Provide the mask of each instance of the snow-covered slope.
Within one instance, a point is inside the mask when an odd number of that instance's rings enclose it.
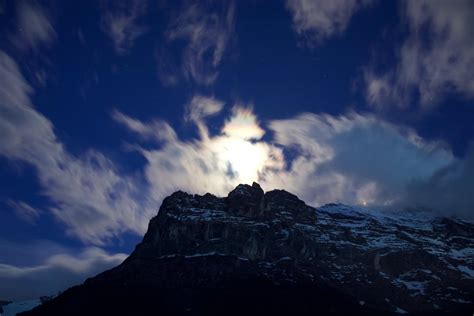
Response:
[[[345,260],[336,254],[323,261],[330,267],[334,267],[328,277],[331,281],[340,283],[343,288],[360,291],[360,295],[369,301],[376,300],[381,305],[384,301],[395,308],[411,310],[415,309],[442,309],[458,303],[463,304],[472,304],[474,289],[474,224],[454,218],[439,218],[428,212],[394,212],[380,211],[338,204],[330,204],[317,209],[319,215],[315,228],[314,238],[332,246],[339,251],[357,252],[359,257],[369,259],[361,266],[352,260]]]

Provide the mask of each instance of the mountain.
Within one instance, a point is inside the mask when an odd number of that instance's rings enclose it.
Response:
[[[329,314],[360,315],[410,314],[417,315],[472,315],[474,308],[474,224],[454,218],[440,218],[424,212],[385,212],[338,204],[331,204],[316,208],[310,207],[294,195],[280,189],[264,193],[258,184],[239,185],[224,198],[211,195],[193,195],[179,191],[164,199],[158,214],[151,221],[143,240],[122,264],[87,280],[84,284],[71,288],[55,298],[22,315],[248,315]]]
[[[14,316],[21,312],[26,311],[28,311],[42,303],[41,302],[41,299],[30,299],[32,300],[17,301],[13,302],[5,301],[0,300],[0,316]]]

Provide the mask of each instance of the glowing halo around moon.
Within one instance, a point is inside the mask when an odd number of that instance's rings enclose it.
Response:
[[[243,183],[251,183],[258,180],[261,173],[267,168],[280,168],[283,164],[283,155],[279,149],[260,140],[263,136],[265,132],[259,125],[253,112],[249,109],[238,107],[234,107],[232,116],[224,125],[221,135],[215,138],[212,145],[213,149],[216,153],[221,168],[235,178],[236,182]]]

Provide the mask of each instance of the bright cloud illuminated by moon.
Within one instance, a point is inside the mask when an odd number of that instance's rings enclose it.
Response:
[[[214,98],[196,96],[190,102],[187,109],[187,119],[195,124],[199,132],[199,139],[185,142],[178,139],[159,143],[159,147],[155,149],[146,149],[139,147],[139,152],[149,161],[145,169],[145,176],[150,185],[152,194],[155,200],[159,201],[167,195],[178,189],[192,192],[203,193],[210,192],[220,195],[224,195],[239,183],[251,183],[258,180],[267,172],[284,169],[284,161],[282,149],[276,146],[261,140],[265,132],[259,125],[256,117],[250,109],[238,106],[233,108],[231,117],[224,124],[219,135],[209,135],[209,131],[205,123],[205,118],[222,110],[222,103]],[[135,120],[120,112],[121,122]],[[161,136],[154,139],[163,139]]]
[[[274,135],[272,140],[262,140],[265,129],[252,110],[241,106],[234,106],[228,119],[224,121],[218,135],[210,135],[206,123],[206,117],[216,114],[226,108],[223,103],[213,98],[197,96],[188,104],[188,115],[200,132],[200,137],[191,141],[183,141],[178,138],[156,137],[154,139],[169,139],[159,143],[155,149],[137,148],[147,160],[145,175],[157,203],[167,195],[177,190],[199,193],[211,192],[217,195],[225,195],[238,184],[258,181],[265,189],[282,188],[295,193],[309,203],[313,205],[335,202],[382,206],[401,205],[407,185],[418,179],[427,179],[438,170],[456,161],[451,152],[440,143],[425,141],[411,129],[393,125],[374,116],[352,113],[336,116],[324,114],[305,113],[290,119],[268,121],[266,126]],[[292,156],[285,155],[284,150],[292,151]],[[165,132],[176,135],[174,130]]]

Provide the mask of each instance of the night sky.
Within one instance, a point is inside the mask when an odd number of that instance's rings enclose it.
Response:
[[[474,1],[289,0],[285,1],[165,1],[159,0],[101,1],[17,1],[0,1],[0,299],[22,299],[52,294],[121,262],[145,233],[150,218],[156,215],[163,198],[177,190],[202,194],[208,192],[224,196],[239,183],[259,182],[264,190],[279,188],[292,192],[312,206],[335,202],[402,211],[424,209],[437,214],[472,219],[474,215]]]

